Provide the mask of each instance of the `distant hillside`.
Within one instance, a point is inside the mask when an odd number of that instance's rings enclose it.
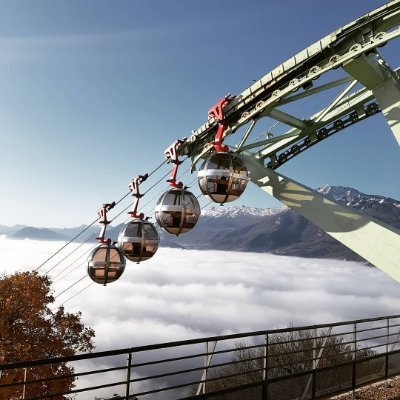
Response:
[[[350,260],[362,260],[359,256],[322,231],[295,212],[287,208],[275,209],[258,209],[243,207],[226,207],[216,206],[204,212],[195,228],[190,232],[176,238],[163,232],[162,236],[169,236],[169,240],[182,245],[187,248],[200,249],[213,249],[258,252],[270,252],[276,254],[305,257],[345,259]],[[387,197],[375,195],[367,195],[350,188],[334,186],[326,186],[318,190],[328,197],[362,211],[375,218],[400,229],[400,202]]]
[[[10,238],[17,239],[28,239],[54,241],[69,241],[68,237],[60,234],[49,229],[43,228],[25,227],[9,236]]]
[[[11,235],[15,233],[25,227],[25,225],[19,225],[9,226],[1,225],[0,223],[0,235]]]
[[[70,239],[74,237],[87,227],[87,225],[80,225],[80,226],[69,228],[48,228],[55,232],[67,237]],[[87,229],[84,234],[82,238],[79,239],[82,240],[86,240],[86,238],[92,235],[96,235],[97,236],[100,230],[100,229],[98,225],[94,225]]]
[[[158,227],[161,240],[160,246],[207,250],[211,249],[250,252],[267,252],[283,255],[319,258],[329,258],[353,260],[362,260],[359,256],[309,222],[294,211],[286,207],[278,209],[261,209],[238,206],[229,207],[216,205],[203,212],[199,222],[193,230],[178,237],[168,234]],[[351,188],[336,186],[324,186],[318,190],[333,200],[362,211],[367,214],[381,221],[400,229],[400,202],[391,198],[377,195],[368,195]],[[6,234],[12,238],[21,239],[26,238],[42,240],[69,240],[82,230],[85,226],[71,228],[55,229],[37,228],[21,226],[22,228],[16,231],[19,226],[7,227],[0,225],[0,234]],[[91,237],[90,242],[95,243],[95,239],[100,230],[99,226],[93,226],[77,240],[84,241]],[[124,223],[113,227],[109,225],[106,236],[116,241]]]

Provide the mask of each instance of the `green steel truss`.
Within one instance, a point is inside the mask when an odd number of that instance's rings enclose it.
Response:
[[[224,132],[224,138],[243,130],[239,145],[230,149],[242,155],[250,172],[251,181],[395,279],[400,282],[400,232],[353,209],[324,198],[321,194],[274,171],[279,167],[306,150],[338,132],[379,112],[383,113],[396,139],[400,144],[400,82],[398,70],[390,67],[379,53],[379,48],[400,35],[400,0],[394,0],[344,26],[295,55],[265,75],[236,97],[223,109],[227,128]],[[205,157],[211,150],[217,123],[212,117],[192,134],[178,153],[191,156],[193,168],[198,160]],[[282,110],[282,107],[306,98],[330,94],[336,88],[336,94],[327,106],[307,118],[301,118]],[[267,117],[285,125],[289,129],[284,133],[274,136],[268,132],[259,140],[249,140],[257,123]],[[317,78],[324,82],[316,87]]]

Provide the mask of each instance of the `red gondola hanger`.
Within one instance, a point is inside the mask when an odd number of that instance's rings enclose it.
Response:
[[[140,219],[144,219],[144,214],[142,213],[137,213],[140,198],[144,196],[140,193],[139,188],[140,184],[145,181],[148,177],[148,176],[147,172],[146,174],[137,176],[130,182],[128,186],[132,193],[132,194],[135,198],[135,200],[132,207],[132,210],[128,212],[130,215],[132,219],[138,218]]]
[[[217,132],[215,136],[215,140],[212,143],[216,152],[228,152],[229,150],[228,146],[224,145],[223,144],[224,137],[223,136],[226,126],[225,117],[223,108],[227,106],[236,96],[229,94],[222,98],[209,110],[208,114],[209,118],[214,118],[217,123]]]
[[[172,188],[183,189],[183,182],[176,182],[176,178],[179,165],[181,165],[183,161],[179,161],[178,154],[178,150],[183,146],[187,139],[185,138],[181,140],[177,139],[171,146],[166,149],[164,153],[168,163],[173,163],[174,165],[170,175],[170,178],[167,180]]]
[[[103,204],[101,208],[98,210],[98,214],[100,218],[99,222],[102,226],[99,236],[95,239],[100,243],[111,243],[111,239],[107,239],[107,240],[104,239],[105,233],[107,227],[110,223],[111,222],[107,220],[107,212],[111,210],[115,206],[115,202],[111,203],[109,203]]]

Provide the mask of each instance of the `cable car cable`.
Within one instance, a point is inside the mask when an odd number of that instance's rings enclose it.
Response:
[[[58,254],[65,248],[70,244],[82,234],[85,232],[96,223],[100,219],[98,218],[95,220],[76,235],[54,253],[41,264],[34,270],[35,272],[39,270],[41,268],[49,261],[52,259]]]
[[[83,276],[75,282],[61,292],[53,298],[55,299],[57,298],[67,291],[73,287],[88,276],[87,275],[86,272],[84,276]]]
[[[91,281],[93,282],[91,282],[86,286],[76,293],[69,297],[69,298],[59,305],[59,307],[62,306],[73,298],[75,297],[87,289],[95,283],[95,282]]]
[[[92,246],[89,250],[85,251],[85,253],[81,255],[77,258],[71,263],[63,270],[53,277],[52,278],[54,284],[58,282],[62,279],[64,278],[77,269],[77,268],[83,266],[80,263],[71,270],[67,272],[66,271],[74,264],[78,261],[79,262],[84,258],[86,260],[89,254],[93,250],[95,246]]]
[[[41,264],[35,269],[33,270],[36,272],[63,250],[65,248],[74,241],[96,223],[99,221],[99,218],[95,218],[97,219],[92,222],[76,235],[49,257]],[[155,169],[148,174],[148,178],[152,175],[162,167],[167,161],[168,160],[164,160],[163,162],[158,165]],[[126,198],[130,193],[130,192],[126,194],[123,197],[114,204],[118,204]]]
[[[50,273],[50,272],[64,261],[70,256],[74,253],[81,247],[85,244],[90,240],[96,236],[96,234],[92,234],[83,242],[77,247],[69,253],[62,259],[58,262],[46,272],[44,274],[46,275]]]

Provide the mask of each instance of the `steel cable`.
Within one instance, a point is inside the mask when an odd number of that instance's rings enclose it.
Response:
[[[64,261],[74,253],[81,247],[90,240],[96,236],[97,235],[93,234],[88,237],[88,238],[72,251],[69,253],[62,259],[58,262],[46,272],[45,271],[45,275],[49,274],[50,272]]]
[[[65,244],[55,252],[43,262],[35,269],[34,270],[35,272],[39,270],[40,269],[58,254],[69,245],[73,242],[80,236],[96,223],[98,222],[100,218],[98,217],[81,231],[77,234]],[[155,169],[148,174],[148,177],[152,176],[155,172],[159,170],[167,161],[168,160],[164,160],[163,162],[158,165]],[[126,198],[130,193],[129,191],[128,193],[123,196],[114,204],[118,204]]]

